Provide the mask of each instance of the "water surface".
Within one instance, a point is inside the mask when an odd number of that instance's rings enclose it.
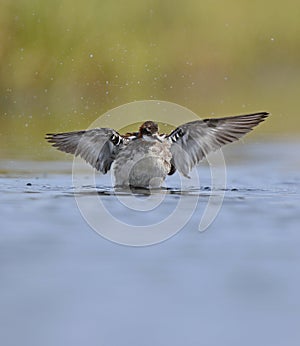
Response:
[[[1,250],[0,341],[2,345],[135,345],[298,345],[300,338],[299,326],[300,314],[300,227],[300,170],[300,142],[256,143],[233,145],[224,151],[227,164],[227,185],[223,206],[214,223],[204,232],[198,232],[199,220],[211,192],[208,167],[203,164],[198,168],[202,186],[193,186],[193,178],[181,189],[177,186],[178,178],[169,179],[165,202],[158,210],[158,215],[162,216],[173,208],[181,197],[189,201],[190,196],[199,195],[199,201],[195,212],[183,230],[170,239],[157,245],[140,248],[121,246],[106,240],[92,230],[81,216],[75,201],[71,175],[71,162],[42,162],[9,160],[1,161],[0,215],[1,223],[0,242]],[[97,193],[89,186],[84,186],[79,194],[89,194],[96,199],[103,195],[108,203],[115,205],[115,193],[109,176],[97,178]],[[135,216],[135,223],[143,222],[143,217]],[[141,203],[146,196],[138,193]]]

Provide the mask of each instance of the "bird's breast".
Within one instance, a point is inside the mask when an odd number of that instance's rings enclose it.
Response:
[[[116,180],[116,185],[124,185],[147,186],[151,180],[156,179],[163,181],[171,168],[170,162],[172,157],[170,150],[170,143],[167,141],[159,142],[158,140],[152,141],[148,141],[141,138],[131,141],[121,149],[116,158],[114,166],[114,173]]]

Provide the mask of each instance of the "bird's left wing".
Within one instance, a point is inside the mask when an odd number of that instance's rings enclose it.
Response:
[[[49,134],[46,135],[46,140],[58,149],[64,152],[73,154],[81,157],[93,167],[105,174],[110,168],[119,150],[128,140],[119,134],[115,130],[108,128],[97,128],[92,130],[69,132],[65,133]]]
[[[219,118],[213,118],[189,122],[178,127],[167,136],[171,142],[172,164],[173,170],[171,174],[177,169],[182,174],[187,177],[193,166],[199,163],[209,153],[218,149],[224,145],[235,141],[239,139],[250,131],[268,116],[268,112],[261,112],[259,113]]]

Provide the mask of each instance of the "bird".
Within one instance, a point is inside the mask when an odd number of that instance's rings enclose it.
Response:
[[[122,135],[112,128],[101,128],[61,133],[52,133],[46,134],[46,140],[59,150],[82,158],[98,171],[105,174],[112,168],[116,187],[160,188],[168,175],[172,175],[177,171],[187,179],[192,169],[210,153],[219,149],[225,145],[238,140],[249,132],[269,116],[269,112],[258,112],[256,113],[216,118],[210,118],[188,122],[181,125],[168,134],[160,134],[158,124],[151,120],[144,122],[136,132],[126,133]]]

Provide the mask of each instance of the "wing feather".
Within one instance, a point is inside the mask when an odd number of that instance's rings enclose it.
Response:
[[[65,133],[47,134],[45,139],[49,142],[56,148],[64,152],[73,154],[81,157],[93,167],[105,174],[111,167],[112,163],[121,147],[127,140],[112,129],[106,128],[97,128],[93,130],[69,132]]]
[[[188,177],[188,175],[194,165],[198,164],[203,158],[211,152],[216,150],[227,144],[238,140],[253,129],[253,128],[266,119],[269,113],[265,112],[260,112],[258,113],[219,118],[215,118],[193,121],[182,125],[177,128],[167,137],[171,142],[172,164],[179,172]]]

